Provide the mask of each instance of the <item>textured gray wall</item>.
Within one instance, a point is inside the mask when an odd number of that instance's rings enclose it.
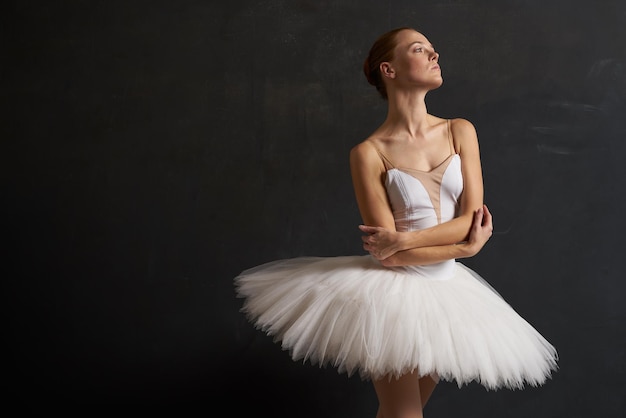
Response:
[[[361,65],[371,43],[380,33],[400,25],[420,28],[439,49],[445,84],[426,98],[432,114],[470,119],[477,126],[483,159],[487,202],[494,214],[495,234],[484,251],[468,262],[559,349],[561,369],[546,386],[522,391],[487,392],[477,385],[461,388],[445,383],[439,386],[426,410],[428,416],[535,417],[624,417],[626,321],[623,245],[626,179],[626,4],[622,1],[486,1],[482,0],[406,1],[180,1],[12,1],[3,14],[6,52],[1,69],[4,107],[2,180],[8,320],[5,343],[10,349],[8,381],[12,398],[24,408],[131,405],[162,412],[164,407],[195,408],[208,413],[223,405],[231,416],[320,417],[375,417],[376,403],[371,384],[307,364],[294,363],[270,338],[253,329],[240,312],[231,279],[244,269],[269,260],[301,255],[360,255],[359,220],[348,171],[348,151],[384,119],[385,106],[362,76]]]

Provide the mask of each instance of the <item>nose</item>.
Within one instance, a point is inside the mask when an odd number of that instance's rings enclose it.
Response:
[[[439,56],[439,52],[438,54],[437,52],[433,50],[431,54],[431,55],[430,59],[436,61],[438,61]]]

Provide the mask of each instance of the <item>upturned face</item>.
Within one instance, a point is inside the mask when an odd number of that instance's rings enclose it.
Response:
[[[397,34],[397,44],[394,50],[394,58],[388,63],[389,67],[381,67],[381,72],[386,76],[393,79],[399,86],[416,87],[423,87],[429,89],[438,88],[443,82],[441,71],[438,61],[439,55],[435,50],[433,46],[423,34],[413,30],[405,30]]]

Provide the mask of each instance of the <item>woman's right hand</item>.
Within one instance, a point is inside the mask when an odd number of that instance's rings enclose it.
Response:
[[[397,252],[400,237],[399,233],[385,228],[363,225],[359,225],[359,229],[368,235],[362,236],[363,248],[371,254],[375,258],[379,260],[384,260]]]
[[[483,247],[492,235],[493,229],[493,221],[492,216],[487,206],[483,204],[483,207],[478,209],[474,213],[473,223],[471,227],[468,239],[466,245],[468,246],[469,256],[476,255]]]

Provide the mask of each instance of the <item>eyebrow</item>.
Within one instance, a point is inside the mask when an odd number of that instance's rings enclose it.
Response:
[[[410,43],[408,47],[409,48],[413,46],[415,44],[419,44],[423,45],[428,46],[434,50],[435,49],[433,44],[427,44],[421,41],[415,41],[411,43]]]

